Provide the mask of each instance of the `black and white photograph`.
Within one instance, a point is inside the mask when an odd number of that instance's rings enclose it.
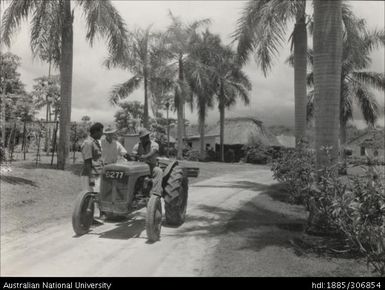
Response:
[[[3,289],[119,289],[104,279],[136,277],[243,277],[263,278],[306,277],[306,289],[385,289],[385,227],[385,1],[323,0],[212,0],[204,1],[42,0],[0,0],[0,274]],[[295,280],[286,281],[296,289]]]

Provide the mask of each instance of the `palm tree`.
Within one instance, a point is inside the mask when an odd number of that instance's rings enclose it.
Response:
[[[184,109],[186,96],[191,95],[190,89],[185,80],[185,75],[184,62],[186,57],[190,51],[191,38],[196,34],[197,29],[210,23],[210,19],[205,19],[193,22],[190,24],[183,23],[180,18],[176,17],[169,11],[169,15],[171,19],[171,23],[168,28],[165,34],[168,44],[167,50],[171,53],[172,59],[176,60],[178,68],[177,75],[177,81],[174,82],[175,100],[175,106],[177,110],[177,114],[178,124],[177,128],[178,149],[177,158],[182,160],[183,146],[183,139],[185,128],[184,119]]]
[[[272,66],[272,58],[278,55],[278,48],[284,41],[285,30],[290,21],[295,19],[295,26],[291,36],[292,38],[292,48],[294,48],[294,85],[295,107],[295,130],[296,144],[300,144],[299,141],[305,137],[306,131],[306,83],[307,63],[306,59],[307,43],[306,18],[306,0],[287,1],[277,0],[266,0],[256,1],[250,0],[246,5],[242,15],[238,22],[238,27],[234,35],[235,38],[238,42],[238,53],[240,62],[243,64],[247,61],[250,53],[255,51],[255,61],[260,65],[265,76]]]
[[[341,87],[341,75],[343,44],[342,37],[342,0],[328,1],[314,0],[314,35],[313,39],[314,57],[314,70],[315,108],[315,128],[316,134],[315,139],[317,168],[319,169],[334,163],[338,160],[339,140],[340,95]],[[326,148],[330,149],[330,156],[326,153]]]
[[[105,65],[109,68],[113,66],[120,66],[131,71],[133,75],[129,80],[122,84],[115,86],[111,94],[110,101],[112,104],[116,104],[118,100],[126,97],[136,89],[143,83],[144,85],[144,110],[143,123],[144,127],[149,128],[149,112],[148,99],[150,75],[152,70],[150,63],[151,55],[156,54],[157,47],[154,42],[154,35],[150,33],[151,25],[144,30],[142,29],[136,29],[132,34],[132,43],[129,51],[126,51],[124,58],[117,62],[115,60],[115,56],[110,56],[110,58],[106,60]]]
[[[348,121],[353,119],[353,101],[357,103],[362,114],[367,124],[373,127],[379,115],[379,105],[370,90],[370,88],[385,91],[385,74],[367,71],[370,61],[369,55],[372,50],[379,45],[385,45],[385,31],[378,31],[368,32],[364,30],[358,35],[344,32],[343,52],[341,76],[340,111],[340,143],[343,147],[346,143],[346,128]],[[309,119],[313,117],[314,105],[314,89],[308,94],[308,115]],[[313,72],[310,72],[307,77],[309,87],[314,87],[314,79]],[[309,51],[310,59],[312,65],[312,51]]]
[[[192,90],[193,97],[196,97],[198,112],[198,119],[200,135],[200,157],[203,161],[205,157],[205,122],[207,114],[207,109],[213,106],[213,104],[216,88],[215,84],[212,80],[213,73],[215,72],[215,67],[220,60],[220,56],[217,53],[221,41],[219,35],[214,35],[207,30],[204,33],[195,35],[191,41],[191,51],[189,56],[186,61],[186,78]],[[190,99],[191,107],[193,107],[193,100]]]
[[[42,35],[39,31],[46,29],[47,19],[48,15],[53,15],[54,26],[57,30],[54,35],[60,35],[60,73],[61,93],[60,136],[58,150],[58,168],[64,169],[69,152],[69,137],[71,114],[72,88],[73,56],[73,28],[74,12],[71,8],[71,0],[42,1],[22,0],[12,0],[10,4],[4,13],[3,18],[1,35],[1,39],[8,46],[10,46],[12,36],[20,24],[22,19],[34,14],[32,21],[32,26],[37,30],[32,29],[31,40],[32,48],[37,36]],[[127,47],[127,33],[123,19],[121,17],[110,1],[76,0],[77,6],[83,10],[86,19],[87,29],[87,40],[92,44],[97,33],[106,38],[108,44],[108,48],[111,54],[118,55],[124,52]]]
[[[225,109],[233,106],[236,102],[236,98],[239,97],[243,100],[245,104],[249,103],[248,91],[250,91],[252,86],[248,78],[241,69],[241,67],[237,61],[237,55],[228,47],[223,47],[219,50],[218,50],[221,56],[221,61],[216,65],[213,76],[213,82],[217,85],[216,94],[218,98],[218,106],[220,113],[220,141],[221,161],[224,161],[224,131]]]

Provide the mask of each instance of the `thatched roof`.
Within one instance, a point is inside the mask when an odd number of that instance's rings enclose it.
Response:
[[[385,144],[384,135],[384,130],[373,129],[353,139],[348,142],[348,146],[362,146],[367,148],[384,149]]]
[[[261,143],[267,146],[278,146],[280,145],[276,137],[264,127],[263,122],[257,119],[250,117],[239,117],[235,118],[231,118],[225,119],[224,134],[224,144],[229,145],[235,145],[239,144],[246,145],[254,145],[258,143]],[[207,131],[207,135],[219,135],[220,131],[220,126],[218,122],[217,126],[208,132]]]
[[[295,148],[295,137],[293,136],[285,135],[281,134],[281,135],[276,136],[277,139],[280,144],[285,147],[290,148]]]

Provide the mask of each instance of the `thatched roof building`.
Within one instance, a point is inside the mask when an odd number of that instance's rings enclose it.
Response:
[[[260,143],[266,146],[280,146],[280,144],[275,136],[265,127],[264,128],[263,122],[255,118],[249,117],[238,117],[236,118],[231,118],[225,119],[224,134],[224,144],[229,145],[254,145]],[[220,125],[218,122],[217,126],[210,130],[207,135],[220,135]],[[219,142],[219,136],[218,138],[218,144]]]

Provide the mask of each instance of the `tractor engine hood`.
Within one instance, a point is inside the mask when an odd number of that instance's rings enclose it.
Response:
[[[149,175],[150,173],[150,169],[148,165],[146,163],[133,161],[126,161],[128,162],[111,164],[104,166],[103,171],[104,174],[107,171],[123,171],[125,174],[130,175]]]

